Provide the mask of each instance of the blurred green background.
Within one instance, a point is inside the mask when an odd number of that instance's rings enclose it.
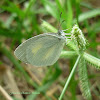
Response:
[[[63,88],[68,76],[69,75],[72,68],[76,59],[76,55],[72,58],[64,59],[59,59],[56,64],[46,67],[37,67],[29,65],[27,65],[20,61],[18,61],[14,55],[14,51],[17,46],[24,41],[29,38],[46,32],[52,32],[58,28],[59,21],[60,17],[60,13],[62,12],[61,20],[65,20],[66,21],[62,24],[61,29],[67,29],[67,28],[71,29],[76,22],[78,23],[80,28],[89,42],[89,44],[87,52],[98,58],[100,58],[100,0],[0,0],[0,85],[6,92],[11,97],[15,100],[24,100],[22,99],[29,100],[58,100],[58,98]],[[94,100],[100,100],[100,71],[96,70],[91,66],[93,65],[88,65],[87,67],[88,71],[88,75],[91,86],[90,88],[93,99]],[[84,100],[79,85],[79,81],[78,76],[76,70],[76,74],[73,77],[65,94],[63,98],[63,100]],[[48,23],[46,24],[51,24],[52,26],[51,30],[45,30],[45,29],[42,25],[44,21]],[[1,92],[0,95],[0,100],[7,100],[5,95]],[[70,50],[68,49],[70,48],[66,47],[63,49]],[[0,91],[2,90],[1,88]]]

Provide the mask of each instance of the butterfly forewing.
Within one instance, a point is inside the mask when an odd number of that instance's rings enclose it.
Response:
[[[24,42],[18,46],[14,52],[15,56],[20,60],[26,63],[28,63],[27,59],[26,58],[26,51],[27,47],[33,43],[40,38],[46,36],[43,34],[36,36],[29,39]]]

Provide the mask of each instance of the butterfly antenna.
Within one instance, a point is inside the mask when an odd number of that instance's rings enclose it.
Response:
[[[60,29],[61,25],[60,23],[61,19],[62,12],[61,11],[60,15],[58,27],[58,31]]]
[[[61,26],[64,21],[65,23],[65,20],[63,20],[60,25]]]
[[[61,23],[61,17],[62,13],[61,11],[59,21],[58,30],[60,30],[62,23],[66,21],[64,19]]]

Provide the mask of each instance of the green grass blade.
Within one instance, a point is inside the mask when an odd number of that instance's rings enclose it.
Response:
[[[21,9],[17,7],[18,6],[8,0],[6,0],[6,1],[8,5],[9,6],[4,6],[4,5],[1,7],[2,9],[8,11],[12,13],[15,13],[22,18],[24,17],[24,13]]]
[[[30,0],[26,9],[25,10],[25,16],[23,17],[25,17],[29,14],[30,10],[30,9],[34,4],[36,0]]]
[[[45,32],[52,32],[56,33],[57,31],[57,29],[55,28],[47,22],[43,20],[42,21],[42,25],[41,23],[42,28],[41,29]]]
[[[67,28],[71,28],[72,27],[72,20],[73,20],[73,10],[72,10],[71,0],[67,0],[67,9],[68,9],[67,16],[66,17],[67,17]],[[68,17],[67,16],[68,16]]]
[[[81,2],[80,5],[87,8],[92,10],[93,9],[94,9],[90,3],[85,2]]]
[[[67,20],[68,16],[67,15],[65,6],[62,4],[61,3],[59,0],[56,0],[56,3],[59,10],[58,9],[59,13],[59,20],[58,18],[59,21],[64,20],[66,21],[62,24],[62,26],[65,26],[66,28],[66,26],[65,22],[67,22],[68,18]],[[62,12],[61,19],[60,17],[60,13]],[[60,21],[60,23],[61,23],[61,22]]]
[[[4,28],[0,26],[0,35],[3,36],[7,37],[14,38],[19,40],[23,38],[23,35],[18,33],[19,32],[16,32],[12,30]]]
[[[49,13],[55,18],[59,20],[59,15],[56,5],[53,5],[56,3],[52,1],[51,3],[49,0],[41,0],[41,1],[45,8],[48,12]]]
[[[100,8],[96,9],[94,9],[83,13],[79,15],[79,19],[78,20],[79,22],[83,22],[85,20],[89,19],[98,15],[100,15]]]

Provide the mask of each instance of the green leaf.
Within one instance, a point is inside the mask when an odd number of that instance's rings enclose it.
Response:
[[[25,10],[25,16],[23,17],[26,17],[30,11],[30,9],[34,4],[36,1],[37,0],[30,0],[28,3],[28,5],[26,9]]]
[[[65,22],[62,24],[63,28],[67,28],[67,24],[66,24],[68,20],[68,17],[66,12],[66,8],[65,8],[65,1],[63,5],[61,2],[63,2],[63,1],[56,0],[56,3],[59,10],[60,11],[58,18],[59,18],[58,20],[59,20],[59,23],[61,23],[62,20],[65,20]],[[60,13],[62,13],[60,17]],[[61,17],[61,18],[60,18]]]
[[[6,1],[8,5],[6,6],[4,6],[0,7],[4,10],[8,11],[12,13],[16,13],[19,17],[23,18],[24,17],[24,13],[21,9],[17,7],[18,6],[8,0],[6,0]]]
[[[18,33],[15,31],[8,29],[4,28],[0,26],[0,35],[3,36],[13,38],[15,38],[19,40],[24,37],[23,36],[23,35]]]
[[[56,0],[56,3],[58,7],[60,12],[62,12],[62,14],[61,18],[58,18],[66,21],[62,24],[62,25],[64,29],[67,28],[71,28],[72,24],[72,20],[73,16],[72,10],[71,1],[69,0],[65,1],[64,4],[60,3],[64,1],[62,1]],[[66,10],[66,6],[67,8],[67,13]]]
[[[55,28],[47,22],[43,20],[42,21],[42,25],[41,23],[42,29],[43,31],[48,32],[52,32],[56,33],[57,31],[57,29]]]
[[[2,63],[4,62],[0,61],[0,65],[4,64]]]
[[[86,2],[81,2],[80,5],[89,9],[93,9],[92,5],[90,3]]]
[[[11,28],[10,27],[14,20],[17,15],[15,13],[11,14],[8,18],[7,21],[3,23],[3,26],[7,28]]]
[[[51,3],[49,0],[41,0],[41,1],[45,8],[48,12],[49,13],[55,18],[59,20],[59,15],[56,5],[53,5],[56,3],[52,1]]]
[[[90,18],[95,17],[98,15],[100,15],[100,9],[99,8],[97,9],[91,10],[83,13],[79,15],[79,17],[78,21],[81,22],[85,20]]]
[[[72,26],[73,14],[72,5],[71,4],[71,0],[67,0],[67,6],[68,10],[66,18],[68,16],[66,24],[67,24],[67,28],[71,28]]]

